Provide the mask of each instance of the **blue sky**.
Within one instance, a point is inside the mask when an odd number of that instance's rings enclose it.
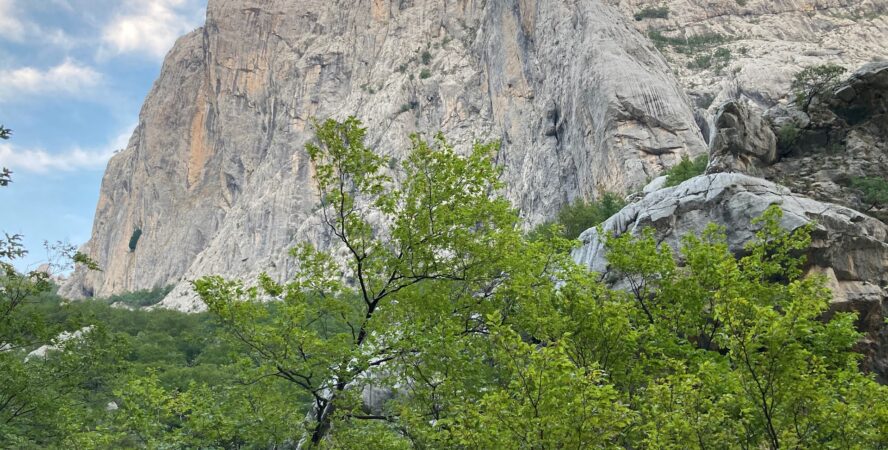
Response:
[[[13,130],[12,140],[0,141],[0,165],[13,171],[13,183],[0,191],[0,232],[23,234],[31,254],[17,265],[22,269],[32,268],[46,258],[42,241],[64,241],[79,245],[89,238],[103,171],[112,152],[125,146],[137,121],[141,104],[158,74],[164,56],[177,38],[203,24],[206,0],[0,0],[0,124]]]

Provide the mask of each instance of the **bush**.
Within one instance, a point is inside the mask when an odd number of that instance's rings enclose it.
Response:
[[[431,63],[432,57],[431,53],[428,51],[424,51],[421,56],[422,64],[427,65]]]
[[[418,107],[418,103],[414,101],[412,102],[402,104],[399,110],[399,114],[407,112],[412,110]]]
[[[851,186],[856,189],[861,193],[861,199],[865,204],[869,205],[869,209],[878,208],[888,206],[888,181],[880,177],[856,177],[851,180]]]
[[[694,69],[707,69],[712,68],[717,71],[720,71],[728,65],[732,57],[731,51],[728,49],[723,47],[718,49],[712,54],[706,54],[695,57],[688,65],[689,68]]]
[[[160,287],[148,290],[140,290],[128,293],[111,296],[106,300],[110,304],[115,304],[117,303],[136,308],[152,306],[160,302],[172,290],[173,285],[164,287]]]
[[[712,55],[706,54],[695,57],[692,61],[688,63],[688,68],[693,69],[708,69],[712,64]]]
[[[801,133],[800,129],[793,123],[787,123],[780,127],[777,133],[778,142],[778,146],[783,149],[788,149],[793,147],[797,142]]]
[[[691,160],[688,156],[684,156],[679,164],[666,171],[667,180],[665,186],[668,187],[675,186],[689,179],[704,173],[708,163],[708,155],[701,155]]]
[[[129,248],[132,253],[136,250],[138,242],[142,234],[142,230],[140,228],[136,228],[131,236],[131,238],[129,241]]]
[[[431,77],[431,71],[428,69],[422,69],[422,71],[420,73],[420,78],[423,79],[427,79]]]
[[[564,207],[560,210],[554,223],[560,231],[561,236],[568,239],[576,239],[585,231],[600,224],[621,210],[627,204],[620,195],[606,191],[598,200],[587,202],[581,199]],[[539,240],[554,235],[553,222],[547,222],[536,227],[529,235],[530,240]]]
[[[651,18],[660,18],[658,19],[668,18],[669,12],[669,8],[665,5],[660,6],[647,6],[636,13],[635,13],[634,17],[636,21],[640,21],[644,19]]]
[[[656,30],[650,32],[648,35],[658,48],[669,46],[673,47],[677,52],[685,54],[690,54],[705,48],[725,43],[729,40],[723,35],[716,33],[707,33],[685,37],[669,37]]]

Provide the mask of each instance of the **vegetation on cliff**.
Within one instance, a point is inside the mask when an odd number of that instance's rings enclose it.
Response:
[[[497,144],[478,144],[462,156],[440,135],[430,140],[414,135],[411,154],[396,168],[365,146],[362,124],[353,119],[316,124],[317,138],[309,147],[324,226],[337,246],[326,252],[305,243],[291,251],[297,273],[285,281],[262,275],[255,282],[207,277],[193,283],[210,312],[192,316],[166,311],[130,311],[100,302],[66,303],[39,293],[49,286],[35,286],[16,323],[50,323],[71,330],[88,323],[99,326],[71,348],[35,362],[26,361],[27,350],[0,352],[3,363],[20,369],[27,391],[66,399],[58,409],[37,401],[31,421],[0,427],[2,446],[108,448],[292,448],[433,448],[883,448],[888,446],[888,389],[859,371],[853,313],[826,314],[830,297],[823,278],[802,276],[805,261],[795,256],[810,243],[810,227],[790,232],[780,227],[781,211],[772,207],[757,223],[759,231],[740,259],[729,252],[723,230],[711,227],[701,236],[686,236],[680,249],[657,244],[652,234],[607,237],[613,289],[569,257],[575,242],[555,232],[528,239],[521,230],[517,212],[498,193],[502,186],[494,159]],[[4,342],[24,342],[22,330],[3,321]],[[70,360],[84,368],[74,372],[42,372]],[[7,272],[0,298],[8,300],[13,272]]]

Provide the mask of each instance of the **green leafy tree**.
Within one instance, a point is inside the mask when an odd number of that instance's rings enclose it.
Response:
[[[39,448],[49,444],[66,446],[99,445],[101,433],[94,432],[97,394],[108,390],[109,379],[116,373],[122,348],[101,326],[82,331],[83,336],[60,341],[53,338],[63,329],[33,308],[34,298],[53,288],[48,274],[40,271],[21,273],[15,268],[14,261],[28,254],[21,242],[22,235],[6,235],[0,242],[0,446],[7,448]],[[94,262],[69,246],[47,246],[64,257],[94,267]],[[9,171],[4,169],[0,177],[0,185],[7,187]],[[10,131],[0,126],[0,137],[8,139]],[[45,351],[31,351],[46,344]]]
[[[825,64],[815,66],[807,67],[795,75],[791,87],[796,97],[796,102],[807,112],[814,98],[824,94],[837,87],[843,76],[846,72],[846,68],[833,64]]]
[[[317,141],[306,146],[314,166],[324,225],[348,257],[344,263],[305,244],[291,251],[301,267],[294,279],[282,285],[263,275],[257,288],[245,288],[242,283],[213,277],[198,280],[194,286],[209,309],[254,350],[254,366],[299,387],[313,399],[309,439],[315,445],[321,445],[335,421],[390,420],[386,414],[362,414],[359,394],[368,383],[397,363],[426,365],[410,356],[429,345],[430,336],[421,332],[425,323],[435,332],[436,345],[446,345],[454,351],[478,340],[485,330],[484,316],[495,307],[489,297],[509,280],[504,262],[517,261],[523,246],[515,214],[505,200],[493,194],[500,186],[499,171],[490,160],[497,144],[477,145],[467,157],[458,156],[440,134],[430,143],[414,135],[412,151],[401,167],[403,181],[397,187],[383,170],[386,161],[364,146],[365,129],[354,118],[341,123],[330,121],[317,124]],[[378,217],[388,229],[380,231],[368,218]],[[277,298],[275,308],[267,308],[260,299]]]
[[[479,145],[460,157],[440,135],[430,142],[414,135],[412,153],[391,172],[386,161],[364,145],[365,131],[355,119],[317,123],[317,140],[307,147],[314,165],[321,216],[333,248],[326,253],[304,243],[291,252],[298,265],[295,277],[282,282],[261,274],[255,285],[209,276],[193,283],[198,293],[241,352],[231,362],[241,385],[276,393],[266,397],[193,385],[186,390],[172,390],[149,378],[123,390],[122,422],[138,445],[209,447],[301,442],[303,448],[887,448],[888,390],[857,370],[855,315],[838,313],[824,319],[830,296],[822,278],[804,276],[805,260],[797,256],[810,244],[810,227],[783,230],[779,208],[770,208],[756,224],[760,230],[739,259],[729,250],[723,230],[714,227],[685,238],[679,250],[658,244],[653,233],[607,237],[609,277],[620,289],[610,289],[568,257],[572,242],[556,234],[529,241],[521,233],[516,212],[496,193],[502,186],[491,156],[496,145]],[[260,412],[250,407],[275,398],[270,426],[241,430]]]
[[[780,210],[772,206],[758,222],[761,229],[746,250],[749,255],[737,260],[728,251],[722,231],[711,227],[702,237],[687,236],[682,251],[684,267],[668,263],[672,251],[658,248],[650,233],[639,239],[626,236],[610,239],[610,261],[616,271],[630,278],[632,304],[640,311],[643,339],[640,351],[656,357],[656,363],[642,364],[645,393],[637,399],[641,418],[637,440],[647,446],[664,448],[706,448],[735,442],[737,448],[884,448],[885,409],[876,409],[867,417],[870,402],[858,395],[866,390],[875,398],[885,398],[888,391],[857,370],[858,355],[851,350],[861,336],[854,328],[852,314],[836,314],[829,322],[822,319],[830,298],[821,278],[803,276],[804,259],[794,256],[810,244],[810,227],[790,232],[780,228]]]

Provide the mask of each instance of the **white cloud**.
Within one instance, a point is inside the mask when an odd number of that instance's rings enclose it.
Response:
[[[45,71],[30,67],[26,67],[10,70],[0,70],[0,77],[3,81],[0,85],[0,102],[11,98],[37,94],[41,95],[52,94],[83,95],[89,90],[99,85],[102,80],[102,75],[93,69],[70,59]]]
[[[3,38],[15,41],[19,41],[23,39],[25,34],[25,25],[16,16],[17,9],[13,3],[13,0],[0,0],[0,38]]]
[[[126,0],[123,12],[111,20],[103,29],[102,39],[107,51],[114,54],[133,53],[142,53],[157,58],[163,58],[178,37],[192,30],[198,26],[194,1],[188,0]]]
[[[49,152],[42,149],[22,149],[7,143],[0,143],[0,167],[6,167],[15,172],[21,172],[44,173],[62,171],[92,170],[103,169],[109,160],[117,150],[125,148],[132,133],[134,126],[129,128],[114,139],[104,149],[86,150],[79,148],[75,148],[69,151],[60,153]]]

